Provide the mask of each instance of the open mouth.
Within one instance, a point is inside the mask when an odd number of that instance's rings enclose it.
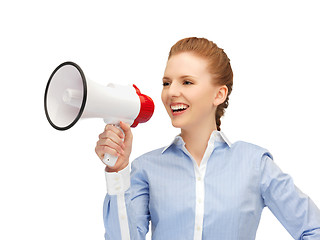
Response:
[[[176,105],[171,105],[170,107],[173,113],[177,113],[185,111],[189,106],[185,104],[174,104]]]

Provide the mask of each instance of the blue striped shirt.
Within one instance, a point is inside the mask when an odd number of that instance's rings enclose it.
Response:
[[[295,239],[320,240],[320,211],[310,198],[299,190],[294,184],[292,178],[280,170],[269,151],[261,147],[241,141],[231,144],[222,132],[214,131],[211,135],[206,151],[199,167],[187,150],[183,140],[179,135],[168,147],[155,150],[143,155],[132,162],[130,179],[129,167],[117,173],[106,173],[107,185],[107,193],[104,204],[105,239],[111,240],[126,239],[144,239],[149,229],[149,221],[151,221],[152,239],[157,240],[198,240],[202,239],[237,240],[254,240],[263,209],[266,205],[291,235]]]

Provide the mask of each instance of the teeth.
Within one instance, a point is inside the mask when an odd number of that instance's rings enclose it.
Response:
[[[175,111],[178,110],[183,110],[188,108],[188,106],[187,105],[179,104],[177,105],[173,105],[172,104],[171,109]]]

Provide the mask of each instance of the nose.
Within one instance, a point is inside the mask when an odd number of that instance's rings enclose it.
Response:
[[[168,91],[168,95],[171,97],[179,97],[181,94],[181,88],[179,84],[175,81],[173,81],[170,85]]]

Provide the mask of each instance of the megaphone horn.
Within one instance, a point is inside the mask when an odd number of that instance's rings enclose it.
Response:
[[[51,126],[58,130],[66,130],[72,127],[80,118],[84,110],[86,104],[87,96],[87,84],[85,76],[81,68],[76,64],[72,62],[64,62],[57,67],[52,73],[46,86],[44,102],[46,116]],[[74,89],[73,91],[77,91],[80,96],[78,98],[82,100],[80,104],[81,105],[73,106],[70,104],[66,104],[68,102],[64,92],[69,90]]]

